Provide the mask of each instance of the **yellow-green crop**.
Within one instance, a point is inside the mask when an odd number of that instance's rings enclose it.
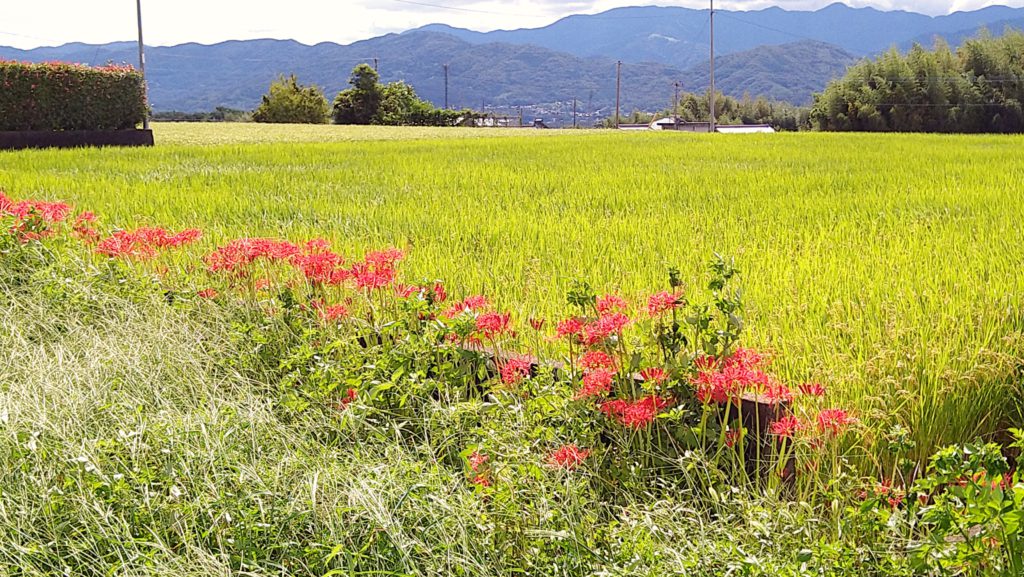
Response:
[[[734,257],[742,271],[750,330],[746,343],[776,353],[775,371],[790,382],[819,381],[832,389],[831,397],[878,430],[899,422],[913,430],[920,455],[928,455],[936,445],[991,433],[1008,424],[1020,424],[1021,367],[1024,362],[1024,228],[1024,139],[1004,136],[786,134],[741,136],[580,132],[490,131],[193,125],[158,126],[154,149],[113,149],[0,153],[0,184],[10,196],[62,199],[98,213],[106,223],[202,227],[206,234],[197,251],[238,236],[325,237],[349,255],[392,244],[409,250],[405,276],[445,279],[455,294],[484,292],[520,317],[554,316],[564,310],[564,292],[572,279],[586,278],[595,286],[637,299],[664,287],[666,265],[677,265],[693,280],[714,252]]]

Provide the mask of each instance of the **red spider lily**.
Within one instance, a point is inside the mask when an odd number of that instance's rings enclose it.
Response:
[[[666,291],[662,291],[649,297],[647,307],[648,314],[651,316],[657,316],[681,306],[685,302],[680,295],[671,293]]]
[[[244,238],[232,240],[226,245],[217,249],[205,258],[208,268],[212,273],[221,271],[232,272],[258,259],[263,259],[273,262],[286,261],[299,254],[302,250],[296,245],[286,241],[264,238]]]
[[[617,399],[604,402],[599,405],[599,409],[607,416],[616,420],[622,425],[637,429],[643,428],[651,424],[656,418],[661,410],[669,405],[669,401],[655,395],[651,395],[632,401]]]
[[[488,456],[477,451],[473,451],[467,458],[467,460],[470,466],[471,470],[475,472],[480,470],[481,467],[489,460]]]
[[[389,266],[380,266],[375,263],[367,262],[354,263],[347,276],[355,280],[357,288],[365,290],[372,290],[385,288],[393,284],[397,275],[397,271]]]
[[[556,330],[556,338],[577,337],[583,336],[584,324],[580,319],[575,318],[571,318],[560,321],[557,325]]]
[[[484,313],[478,316],[476,320],[476,330],[485,338],[494,339],[508,332],[510,328],[510,314],[492,313]]]
[[[36,200],[26,200],[15,202],[0,191],[0,215],[4,214],[13,216],[20,220],[24,220],[34,213],[48,223],[58,223],[64,221],[71,212],[71,206],[62,202],[52,202]]]
[[[72,227],[73,235],[89,244],[94,243],[99,241],[100,235],[94,226],[96,221],[96,217],[94,213],[86,211],[79,214],[76,218]]]
[[[640,374],[646,383],[650,383],[654,385],[658,385],[666,381],[669,376],[668,372],[662,368],[656,367],[650,367],[642,370]]]
[[[477,295],[468,297],[462,301],[454,304],[448,309],[441,314],[448,318],[454,318],[467,312],[474,312],[488,307],[489,303],[486,297],[481,295]]]
[[[615,359],[603,351],[588,351],[580,358],[579,365],[585,369],[608,369],[614,371],[617,369],[617,363]]]
[[[795,416],[789,415],[772,422],[769,428],[769,432],[773,435],[785,438],[792,438],[805,427]]]
[[[582,340],[585,345],[591,346],[601,342],[612,336],[621,333],[624,327],[629,324],[630,320],[624,313],[611,313],[602,316],[584,327],[584,334]]]
[[[320,310],[320,315],[323,320],[327,322],[333,322],[345,318],[349,316],[349,310],[343,305],[337,304],[328,306]]]
[[[611,391],[613,381],[616,372],[608,369],[595,369],[586,373],[582,379],[583,383],[581,388],[573,398],[578,399],[603,396]]]
[[[760,392],[766,401],[770,404],[776,405],[791,402],[793,398],[793,393],[791,389],[782,383],[774,382],[768,382]]]
[[[356,401],[358,395],[357,391],[353,388],[348,388],[343,398],[339,402],[338,408],[343,409],[349,406],[352,402]]]
[[[548,466],[565,469],[570,471],[575,469],[585,461],[592,451],[588,449],[581,449],[575,444],[569,444],[561,447],[550,453],[547,459]]]
[[[197,296],[206,299],[213,299],[219,296],[219,292],[212,288],[207,288],[197,292]]]
[[[544,326],[546,322],[544,318],[530,318],[528,321],[529,325],[536,331],[542,331]]]
[[[700,372],[713,372],[717,367],[718,361],[713,355],[702,355],[695,358],[693,362],[694,367]]]
[[[509,359],[501,366],[500,373],[502,382],[509,385],[517,384],[525,378],[529,377],[532,369],[532,365],[529,361],[522,359]]]
[[[492,483],[491,484],[490,478],[483,474],[475,476],[472,480],[473,483],[479,486],[484,487],[490,487]]]
[[[597,298],[596,303],[596,309],[602,315],[615,312],[623,312],[628,309],[628,303],[620,296],[612,294],[608,294]]]
[[[729,429],[725,435],[725,442],[727,447],[733,448],[743,435],[743,430],[739,429]]]
[[[131,231],[117,231],[111,236],[102,240],[97,244],[96,251],[100,254],[112,257],[122,257],[143,260],[155,257],[160,249],[178,247],[191,243],[200,238],[202,233],[197,229],[189,229],[176,233],[172,233],[162,228],[156,227],[144,227]]]
[[[260,278],[255,281],[254,286],[255,290],[259,291],[269,289],[272,285],[272,281],[267,278]]]
[[[370,252],[365,255],[364,260],[369,266],[379,269],[392,269],[400,261],[405,257],[405,253],[397,248],[392,247],[379,251]]]
[[[818,413],[817,420],[818,430],[823,433],[828,433],[834,436],[841,434],[850,425],[857,422],[855,418],[851,417],[846,410],[832,408],[834,409],[824,409]]]
[[[821,383],[805,383],[798,386],[801,393],[806,396],[823,397],[826,393],[826,389]]]
[[[762,356],[755,352],[747,349],[737,349],[731,356],[713,363],[708,356],[697,360],[697,364],[702,370],[692,382],[698,399],[705,404],[723,404],[737,401],[744,393],[763,394],[772,403],[789,402],[793,393],[786,387],[773,379],[759,368],[763,360]]]
[[[289,260],[292,265],[301,271],[306,278],[313,283],[337,285],[348,279],[350,271],[340,268],[345,261],[341,256],[329,251],[323,251],[320,246],[307,243],[307,251],[312,250],[316,251],[293,255]]]
[[[445,287],[442,283],[438,282],[433,285],[432,290],[433,291],[432,298],[432,303],[439,303],[447,301],[447,293]]]
[[[394,290],[397,297],[405,299],[409,298],[422,292],[422,288],[414,285],[395,284]]]

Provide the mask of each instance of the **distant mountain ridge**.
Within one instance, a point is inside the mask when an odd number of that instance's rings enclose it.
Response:
[[[444,100],[443,62],[450,65],[449,104],[459,107],[499,109],[509,113],[524,105],[532,116],[565,115],[576,97],[581,115],[609,116],[615,103],[615,60],[623,60],[623,111],[664,109],[670,105],[675,81],[691,92],[705,90],[708,84],[708,10],[656,7],[617,8],[600,14],[570,16],[542,28],[481,33],[437,24],[344,45],[326,42],[311,46],[288,40],[229,41],[213,45],[188,44],[147,48],[147,71],[154,110],[201,111],[219,106],[252,109],[277,75],[295,73],[301,82],[318,84],[330,99],[345,86],[349,72],[356,64],[378,60],[383,81],[403,80],[413,85],[421,96],[440,106]],[[908,12],[886,12],[835,4],[811,13],[773,8],[748,12],[716,11],[716,88],[733,96],[751,95],[803,103],[859,58],[917,41],[930,46],[935,36],[946,38],[954,47],[983,25],[998,35],[1006,25],[1024,27],[1024,10],[997,6],[935,18]],[[99,45],[73,44],[25,51],[0,47],[0,58],[33,61],[60,60],[95,64],[136,61],[136,46],[130,41]]]
[[[716,10],[716,53],[725,54],[749,50],[764,45],[779,45],[801,40],[814,41],[835,45],[854,55],[867,56],[916,38],[959,33],[993,23],[1024,18],[1024,9],[999,6],[935,17],[904,11],[881,11],[874,8],[851,8],[839,2],[815,11],[791,11],[776,7],[750,11]],[[580,56],[602,56],[634,62],[654,61],[685,68],[697,63],[708,55],[709,10],[704,9],[645,6],[613,9],[599,14],[569,16],[547,26],[532,29],[500,30],[483,33],[437,24],[427,25],[417,30],[446,32],[470,43],[504,42],[518,44],[531,44]]]

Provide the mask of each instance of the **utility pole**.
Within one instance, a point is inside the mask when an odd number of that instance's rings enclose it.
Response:
[[[379,71],[378,66],[378,58],[376,57],[373,58],[374,64],[374,69],[375,71]]]
[[[676,130],[678,130],[679,118],[679,99],[680,83],[681,82],[677,81],[674,83],[675,91],[673,109],[673,117],[674,123]]]
[[[519,115],[519,126],[522,127],[523,125],[523,110],[522,106],[519,106],[519,111],[518,109]]]
[[[147,131],[150,127],[149,118],[148,95],[148,91],[145,74],[145,61],[143,35],[141,7],[141,0],[137,0],[138,43],[139,59],[139,68],[142,76],[144,93],[146,106],[143,117],[143,129]]]
[[[573,128],[577,128],[577,100],[574,96],[573,103]]]
[[[448,100],[448,94],[449,72],[449,67],[448,63],[443,65],[444,71],[444,109],[448,109],[449,105]]]
[[[621,81],[621,69],[622,63],[619,59],[616,66],[617,73],[616,88],[616,98],[615,121],[615,128],[618,129],[620,122],[620,103]]]
[[[715,67],[714,44],[714,15],[713,0],[710,0],[710,91],[710,132],[715,133],[716,118],[715,103]]]

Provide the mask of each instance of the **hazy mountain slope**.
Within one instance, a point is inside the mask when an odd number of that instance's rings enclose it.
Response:
[[[1024,30],[1024,17],[1015,19],[1004,20],[988,23],[983,26],[965,29],[952,32],[934,33],[922,35],[901,44],[900,49],[906,49],[916,43],[929,48],[933,46],[936,38],[941,38],[953,48],[960,46],[964,41],[977,35],[982,28],[986,29],[994,35],[1000,35],[1008,29],[1019,30]]]
[[[716,59],[716,89],[730,95],[739,96],[746,94],[753,96],[763,95],[772,99],[786,101],[796,104],[809,104],[813,93],[822,91],[829,80],[844,75],[848,67],[860,58],[835,46],[813,41],[802,41],[778,46],[764,46],[748,51],[726,55]],[[689,91],[705,91],[710,84],[709,63],[704,63],[688,70],[685,76],[693,83],[684,85]]]
[[[835,45],[855,55],[868,55],[921,36],[972,29],[988,23],[1024,17],[1024,8],[1017,9],[1000,6],[936,17],[901,11],[884,12],[873,8],[852,8],[836,3],[816,11],[788,11],[776,7],[752,11],[716,10],[716,50],[721,54],[749,50],[762,45],[776,45],[802,40],[812,40]],[[463,30],[441,25],[429,25],[423,29],[445,31],[471,43],[500,42],[533,44],[582,56],[601,56],[629,61],[655,61],[682,67],[693,65],[706,57],[708,50],[708,10],[648,6],[613,9],[596,15],[575,15],[564,18],[548,26],[533,29],[503,30],[485,33]]]

